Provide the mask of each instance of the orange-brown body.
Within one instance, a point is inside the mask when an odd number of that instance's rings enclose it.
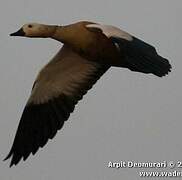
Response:
[[[98,31],[94,29],[93,30],[86,28],[86,25],[90,24],[93,22],[82,21],[84,22],[80,22],[73,24],[69,25],[58,28],[53,37],[55,39],[62,42],[67,44],[68,45],[75,51],[82,56],[92,61],[94,61],[102,63],[107,63],[110,65],[114,65],[116,66],[121,63],[121,58],[119,58],[119,54],[113,42],[100,31]]]

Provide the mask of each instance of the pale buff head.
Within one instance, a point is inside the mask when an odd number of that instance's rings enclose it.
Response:
[[[23,25],[22,28],[21,28],[16,32],[9,35],[12,36],[18,36],[31,37],[35,37],[33,38],[37,37],[42,38],[40,37],[45,38],[50,37],[55,33],[56,29],[57,26],[49,25],[40,24],[36,23],[30,23]]]

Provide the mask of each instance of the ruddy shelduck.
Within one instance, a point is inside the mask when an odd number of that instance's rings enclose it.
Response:
[[[56,55],[39,73],[34,83],[30,97],[24,109],[16,134],[11,150],[5,160],[12,157],[10,166],[18,164],[21,159],[26,160],[31,153],[34,155],[40,147],[42,147],[47,143],[48,139],[52,139],[56,135],[57,131],[61,129],[64,123],[69,117],[78,101],[82,99],[83,96],[104,73],[112,66],[126,68],[130,69],[132,71],[141,72],[146,74],[151,73],[157,76],[162,77],[170,72],[171,66],[168,60],[158,55],[154,47],[140,40],[128,33],[120,29],[113,26],[100,24],[86,21],[82,21],[74,24],[64,26],[37,24],[39,23],[32,23],[26,24],[17,32],[10,34],[12,36],[20,36],[34,38],[51,38],[63,43],[64,44],[60,51]]]

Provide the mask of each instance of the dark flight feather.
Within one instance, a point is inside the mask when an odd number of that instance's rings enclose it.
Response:
[[[154,47],[146,43],[145,42],[134,37],[132,41],[129,41],[121,38],[115,37],[111,37],[112,42],[117,44],[119,48],[120,53],[121,51],[122,65],[120,66],[130,69],[130,70],[145,73],[151,73],[155,75],[160,77],[164,76],[170,72],[171,70],[171,66],[168,60],[164,58],[159,55]]]
[[[59,97],[50,99],[48,102],[41,104],[27,104],[23,112],[17,131],[12,147],[8,155],[4,160],[6,160],[12,156],[10,167],[13,165],[17,165],[19,161],[23,158],[23,161],[27,159],[32,152],[33,156],[41,146],[42,147],[47,143],[48,139],[52,139],[56,135],[57,131],[61,129],[64,123],[69,117],[71,112],[73,112],[74,108],[77,103],[83,96],[93,85],[102,75],[110,67],[106,66],[99,66],[95,72],[88,78],[86,82],[80,83],[77,92],[72,96],[67,96],[62,93]]]
[[[28,104],[25,108],[22,115],[17,131],[13,145],[8,155],[4,160],[6,160],[12,156],[10,167],[13,165],[17,165],[21,159],[26,160],[31,153],[34,155],[40,147],[44,147],[48,140],[53,138],[56,135],[57,131],[61,129],[64,123],[69,117],[70,113],[73,112],[75,105],[82,97],[108,68],[109,67],[105,67],[98,70],[94,75],[90,77],[86,83],[80,84],[80,88],[77,93],[73,97],[69,97],[61,94],[58,98],[51,99],[47,102],[43,104]]]

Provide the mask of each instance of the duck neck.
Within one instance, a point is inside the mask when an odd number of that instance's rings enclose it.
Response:
[[[67,34],[65,29],[64,26],[55,26],[55,30],[53,34],[52,33],[51,38],[61,42],[64,43],[65,43],[66,35]]]

